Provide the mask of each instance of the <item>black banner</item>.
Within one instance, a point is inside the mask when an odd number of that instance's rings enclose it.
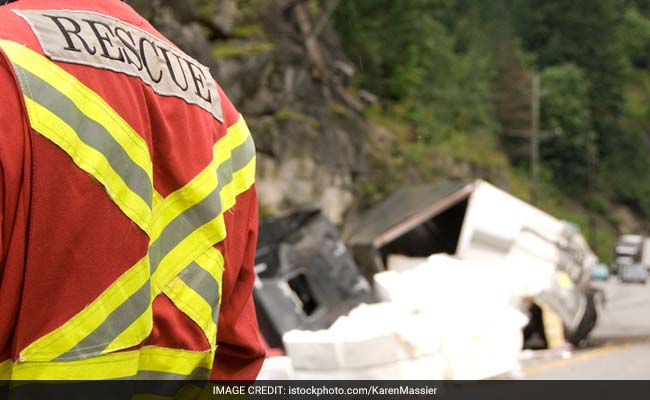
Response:
[[[30,382],[24,381],[0,382],[0,399],[16,400],[31,399],[94,399],[219,399],[223,398],[234,399],[403,399],[549,399],[553,400],[566,399],[647,399],[650,394],[650,381],[514,381],[269,381],[247,382],[169,381],[128,381]]]

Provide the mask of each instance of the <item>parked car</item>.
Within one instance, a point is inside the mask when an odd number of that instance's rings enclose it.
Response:
[[[627,265],[631,265],[635,263],[635,259],[633,257],[629,256],[617,256],[613,262],[611,268],[611,273],[615,275],[619,274],[623,266]]]
[[[648,278],[648,272],[646,268],[643,264],[637,263],[625,265],[620,266],[619,274],[619,278],[621,282],[635,282],[645,284]]]

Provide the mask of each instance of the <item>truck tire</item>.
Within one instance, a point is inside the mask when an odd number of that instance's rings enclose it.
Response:
[[[567,336],[567,340],[576,347],[578,347],[582,344],[596,324],[597,320],[597,311],[594,298],[594,290],[588,289],[586,294],[587,302],[585,313],[576,330],[569,336]]]

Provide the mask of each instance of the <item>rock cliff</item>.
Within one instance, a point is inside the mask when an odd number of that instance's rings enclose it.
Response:
[[[262,213],[280,215],[297,208],[313,206],[320,207],[333,222],[340,224],[356,199],[355,180],[365,169],[364,138],[369,128],[362,116],[364,103],[346,87],[355,70],[346,59],[328,22],[330,10],[324,10],[307,1],[270,0],[131,0],[128,3],[186,52],[211,68],[213,75],[246,119],[256,142],[258,169],[257,185]]]

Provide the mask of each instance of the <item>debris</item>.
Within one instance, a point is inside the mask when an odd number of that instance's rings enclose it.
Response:
[[[596,323],[596,312],[590,287],[591,268],[597,263],[597,259],[575,225],[560,220],[479,179],[473,183],[451,182],[402,188],[372,209],[351,229],[348,241],[352,253],[367,277],[385,270],[390,257],[397,254],[413,257],[424,257],[437,253],[447,253],[465,260],[480,260],[506,263],[517,266],[511,273],[536,274],[538,280],[526,280],[528,295],[546,304],[561,316],[566,338],[576,345],[584,339]]]
[[[407,272],[389,271],[375,275],[377,290],[384,303],[361,305],[334,323],[331,328],[315,332],[294,330],[286,334],[283,339],[297,376],[360,379],[480,379],[501,374],[518,368],[517,362],[522,344],[522,328],[527,321],[526,317],[512,306],[512,296],[524,286],[502,280],[506,272],[502,266],[456,260],[444,255],[431,256],[425,263]],[[412,370],[417,365],[420,371]]]
[[[282,347],[281,336],[290,329],[321,329],[329,327],[336,319],[360,303],[373,301],[370,284],[359,274],[358,269],[341,240],[335,227],[317,210],[308,210],[295,213],[287,217],[265,221],[261,224],[256,261],[256,269],[257,277],[254,289],[254,298],[261,331],[271,347]]]

